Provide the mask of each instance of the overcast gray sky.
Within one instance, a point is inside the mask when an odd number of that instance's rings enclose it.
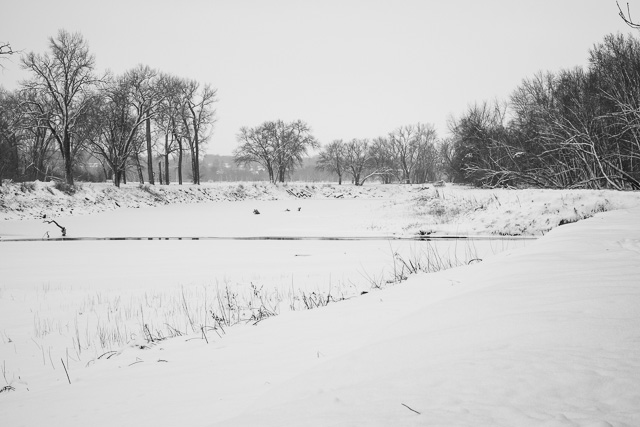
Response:
[[[236,145],[235,136],[241,126],[255,126],[267,120],[305,120],[312,128],[315,136],[325,145],[335,139],[379,137],[402,125],[420,122],[433,124],[441,135],[447,135],[447,117],[460,114],[470,103],[496,98],[505,100],[522,79],[542,70],[554,71],[587,63],[588,50],[608,33],[633,32],[618,18],[615,0],[341,0],[234,0],[160,0],[148,1],[126,0],[96,1],[84,0],[1,0],[0,41],[10,42],[14,49],[42,53],[60,28],[83,34],[95,56],[98,70],[109,69],[118,74],[140,63],[181,76],[208,83],[218,89],[218,121],[206,152],[213,154],[230,154]],[[12,90],[25,76],[16,57],[0,73],[0,84]],[[640,18],[640,0],[632,0],[630,9]]]

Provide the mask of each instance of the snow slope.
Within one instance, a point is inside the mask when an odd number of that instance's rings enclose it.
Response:
[[[598,214],[589,219],[557,228],[526,248],[505,252],[485,262],[429,275],[415,275],[403,284],[315,310],[282,314],[256,324],[233,327],[220,337],[210,334],[208,343],[200,337],[179,337],[155,343],[148,348],[130,347],[113,357],[96,360],[87,367],[69,372],[71,385],[58,365],[55,382],[31,392],[11,392],[0,394],[0,419],[5,426],[63,425],[67,426],[104,425],[277,426],[288,425],[577,426],[640,426],[640,208]]]
[[[328,314],[310,316],[301,323],[277,328],[279,344],[290,340],[290,348],[312,331],[318,351],[327,359],[256,399],[252,409],[218,425],[314,425],[597,426],[640,426],[640,233],[640,210],[628,212],[614,212],[555,230],[549,236],[518,252],[497,257],[487,263],[413,279],[405,285],[334,307],[333,316],[342,320],[336,338],[327,323]],[[332,345],[341,338],[353,347],[341,354]],[[421,413],[411,412],[404,404]]]

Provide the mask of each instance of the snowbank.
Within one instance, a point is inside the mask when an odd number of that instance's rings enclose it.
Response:
[[[126,184],[118,188],[110,184],[101,184],[89,183],[79,184],[77,190],[71,194],[58,190],[52,182],[46,183],[37,181],[26,183],[10,183],[0,186],[0,220],[41,218],[45,215],[49,218],[70,215],[88,214],[124,208],[133,208],[150,207],[181,203],[195,203],[244,200],[278,200],[292,198],[341,198],[380,197],[395,192],[395,187],[385,188],[381,186],[370,187],[336,186],[329,184],[293,184],[276,185],[262,182],[250,183],[208,183],[198,186],[188,184],[180,186]]]

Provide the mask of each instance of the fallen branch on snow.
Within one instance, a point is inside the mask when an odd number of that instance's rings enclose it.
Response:
[[[44,222],[49,224],[53,223],[58,227],[61,229],[62,236],[65,237],[66,235],[66,228],[57,223],[55,220],[45,220]]]

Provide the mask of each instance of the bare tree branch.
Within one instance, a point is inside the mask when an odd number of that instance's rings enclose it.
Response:
[[[627,1],[627,11],[626,16],[619,4],[617,0],[616,2],[617,6],[619,10],[619,15],[624,22],[628,25],[633,28],[638,29],[640,28],[640,24],[634,23],[631,17],[629,4]]]
[[[6,42],[0,42],[0,59],[7,59],[5,58],[14,54],[19,53],[18,51],[14,51],[10,43]],[[0,68],[3,69],[5,68],[0,61]]]

